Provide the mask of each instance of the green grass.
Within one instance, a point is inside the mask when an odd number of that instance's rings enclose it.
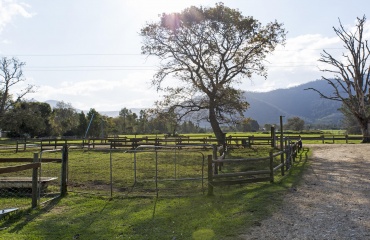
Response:
[[[117,196],[111,199],[100,197],[96,195],[88,195],[71,193],[66,197],[49,203],[41,208],[33,210],[23,210],[0,221],[0,239],[71,239],[75,238],[82,239],[231,239],[237,239],[240,234],[244,233],[251,227],[259,224],[261,220],[271,215],[281,203],[289,188],[298,183],[306,162],[302,161],[296,165],[286,177],[277,179],[275,183],[262,183],[221,187],[215,187],[213,196],[186,194],[181,197],[171,197],[159,195],[159,198],[149,196],[143,197],[127,197]],[[80,182],[89,181],[88,175],[90,171],[90,179],[100,178],[104,180],[105,173],[96,171],[105,165],[101,158],[107,157],[102,153],[91,153],[77,152],[72,156],[70,168],[74,168],[84,162],[88,163],[79,169],[80,174],[78,178]],[[238,157],[242,154],[241,150],[232,152],[232,157]],[[191,164],[184,162],[182,167],[188,168]],[[258,154],[258,151],[252,150],[249,155]],[[259,154],[266,153],[260,149]],[[122,162],[121,171],[125,168]]]
[[[347,131],[345,130],[320,130],[324,133],[323,134],[341,135],[345,135]]]
[[[2,239],[71,239],[79,233],[81,239],[174,239],[208,239],[234,239],[249,227],[256,225],[264,218],[268,217],[282,201],[282,195],[286,190],[288,184],[255,184],[249,186],[221,188],[217,189],[217,194],[213,197],[205,197],[207,196],[158,199],[152,198],[116,199],[109,201],[102,199],[72,194],[65,198],[42,209],[25,214],[11,217],[7,222],[0,224],[0,228],[6,228],[2,233]]]

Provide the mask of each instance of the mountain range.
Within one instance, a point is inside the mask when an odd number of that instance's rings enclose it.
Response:
[[[320,124],[339,125],[344,115],[338,110],[341,106],[341,102],[321,98],[319,94],[312,90],[306,90],[304,89],[312,88],[316,89],[326,95],[331,95],[333,88],[323,80],[318,80],[297,86],[285,89],[279,89],[268,92],[245,92],[245,97],[250,106],[250,108],[244,113],[245,117],[249,117],[256,120],[261,125],[268,123],[271,124],[279,123],[279,116],[285,116],[285,120],[292,117],[298,117],[304,120],[308,124]]]
[[[252,92],[248,91],[244,93],[246,99],[250,106],[244,114],[245,117],[249,117],[255,120],[262,126],[265,124],[277,124],[279,121],[279,116],[284,116],[284,120],[294,117],[298,117],[304,120],[306,124],[310,124],[339,125],[343,117],[342,113],[338,110],[341,106],[340,102],[325,99],[320,97],[318,93],[312,90],[306,90],[304,89],[314,88],[329,96],[333,89],[325,80],[317,80],[301,85],[285,89],[279,89],[267,92]],[[99,111],[100,114],[110,117],[117,117],[119,114],[119,110],[117,111]],[[47,101],[52,107],[56,106],[57,101],[53,100],[49,100]],[[138,108],[129,109],[138,115],[142,109]],[[87,114],[88,110],[82,110]]]

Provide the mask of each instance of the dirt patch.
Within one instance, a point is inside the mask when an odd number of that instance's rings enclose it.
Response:
[[[370,145],[362,144],[331,144],[329,145],[311,145],[307,146],[313,151],[313,156],[309,159],[310,165],[305,173],[301,184],[287,193],[282,206],[273,216],[261,222],[259,226],[254,227],[245,234],[241,236],[241,239],[370,239]]]

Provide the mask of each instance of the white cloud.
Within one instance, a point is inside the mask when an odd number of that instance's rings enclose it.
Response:
[[[1,42],[2,44],[6,45],[11,44],[11,41],[10,41],[6,39],[2,39]]]
[[[320,57],[320,53],[325,49],[333,49],[337,50],[342,47],[339,45],[340,41],[337,37],[330,38],[317,34],[313,35],[302,35],[291,39],[287,39],[286,46],[277,48],[273,55],[268,58],[271,67],[270,70],[273,71],[284,71],[288,72],[295,71],[301,69],[316,69],[318,64],[318,60]]]
[[[19,3],[15,0],[0,0],[0,34],[2,31],[6,26],[7,25],[11,23],[16,16],[21,16],[25,18],[33,17],[31,13],[26,10],[30,6],[24,3]]]
[[[338,37],[329,38],[318,34],[307,34],[287,39],[285,47],[280,46],[267,58],[268,76],[266,80],[260,77],[254,77],[252,84],[248,81],[242,84],[242,88],[249,91],[270,91],[279,88],[287,88],[295,86],[319,79],[320,79],[323,73],[319,69],[328,67],[319,62],[320,54],[325,49],[333,55],[334,57],[341,58],[341,54],[344,50]]]
[[[147,72],[140,72],[131,74],[124,78],[119,80],[99,79],[74,82],[70,81],[65,81],[56,86],[54,85],[44,85],[40,87],[36,93],[30,94],[29,98],[33,98],[39,101],[54,100],[62,101],[63,100],[69,102],[76,108],[86,110],[93,108],[100,110],[119,110],[124,107],[131,108],[147,108],[153,106],[154,101],[158,99],[159,96],[154,89],[149,87],[149,80],[152,74]]]

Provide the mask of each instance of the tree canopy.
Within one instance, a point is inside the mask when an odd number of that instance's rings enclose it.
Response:
[[[288,130],[299,131],[305,130],[304,129],[305,124],[304,120],[298,117],[287,118],[287,122],[284,127],[284,128]]]
[[[71,104],[62,101],[57,103],[53,110],[51,118],[51,121],[53,133],[56,136],[64,135],[68,132],[70,132],[78,127],[79,121],[79,117],[77,112],[75,108],[73,108]]]
[[[49,120],[52,111],[50,105],[46,103],[34,102],[19,101],[14,104],[12,108],[7,111],[4,115],[2,119],[2,126],[8,131],[10,131],[10,136],[18,137],[21,136],[28,136],[32,137],[37,136],[48,136],[50,133],[50,128],[51,128]]]
[[[196,112],[198,120],[202,118],[208,120],[218,140],[223,143],[224,136],[219,124],[231,122],[237,117],[242,117],[248,105],[243,96],[243,92],[236,87],[244,78],[251,78],[255,74],[266,77],[267,73],[264,61],[267,55],[275,49],[278,44],[284,44],[286,34],[281,23],[274,21],[263,26],[260,22],[252,17],[246,17],[238,10],[227,7],[221,2],[212,7],[198,7],[192,6],[179,13],[163,13],[158,22],[148,23],[141,30],[141,35],[143,39],[142,53],[149,56],[155,56],[161,59],[159,69],[153,78],[152,83],[157,89],[165,92],[164,99],[156,104],[163,109],[181,115],[192,114]],[[165,83],[166,79],[173,81],[169,84]]]

